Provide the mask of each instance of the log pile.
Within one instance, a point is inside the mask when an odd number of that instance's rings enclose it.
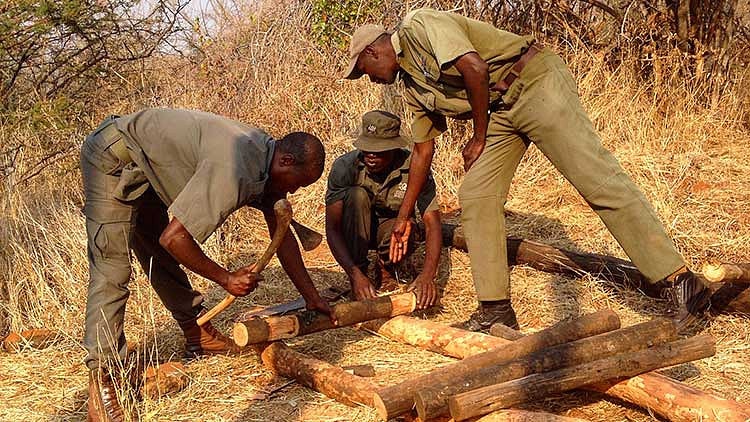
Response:
[[[568,420],[557,415],[513,409],[516,405],[534,401],[572,389],[582,388],[624,401],[672,421],[744,421],[750,419],[750,407],[734,401],[715,397],[662,375],[650,371],[712,356],[716,351],[712,336],[704,334],[679,340],[672,321],[657,319],[621,329],[619,318],[609,309],[562,322],[526,337],[511,329],[493,330],[507,338],[493,337],[403,315],[386,320],[367,320],[380,313],[371,311],[374,305],[363,306],[355,302],[346,304],[349,313],[344,325],[365,320],[359,327],[391,339],[442,354],[462,359],[397,384],[382,386],[349,371],[295,351],[278,341],[263,347],[262,358],[264,365],[280,376],[287,377],[345,404],[373,406],[384,421],[417,411],[420,421],[443,420],[448,416],[457,421],[480,417],[484,420]]]

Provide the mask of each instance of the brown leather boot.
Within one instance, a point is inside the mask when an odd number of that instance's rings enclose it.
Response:
[[[515,330],[519,330],[519,325],[514,310],[509,299],[496,301],[481,302],[477,310],[471,315],[469,320],[464,323],[464,329],[471,331],[486,332],[494,323],[501,323]]]
[[[702,276],[691,271],[686,271],[676,276],[674,282],[664,287],[661,294],[666,299],[670,302],[670,313],[677,329],[678,333],[682,333],[703,319],[704,313],[710,306],[710,301],[711,293],[707,286],[707,282]]]
[[[89,372],[89,395],[87,421],[92,422],[120,422],[126,420],[125,412],[119,402],[113,381],[107,370],[101,369],[94,369]]]
[[[229,355],[236,355],[241,353],[243,349],[238,346],[230,339],[218,331],[209,321],[201,326],[197,324],[198,317],[178,324],[183,331],[186,339],[185,349],[187,357],[192,358],[204,355],[214,355],[218,354]]]

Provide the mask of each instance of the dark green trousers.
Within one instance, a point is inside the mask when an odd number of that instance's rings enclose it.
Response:
[[[392,266],[389,256],[391,233],[395,218],[390,212],[380,212],[372,207],[372,197],[366,189],[358,186],[349,188],[344,199],[344,208],[342,226],[344,238],[348,249],[355,264],[366,274],[368,263],[368,250],[376,250],[378,256],[387,268]],[[422,237],[417,231],[417,227],[414,223],[407,250],[407,256],[414,251],[414,241]]]
[[[96,131],[87,137],[82,147],[80,163],[85,194],[86,227],[88,242],[89,280],[85,320],[84,346],[87,350],[86,365],[93,369],[112,360],[124,359],[126,355],[126,345],[123,327],[126,303],[130,293],[128,287],[131,271],[130,249],[134,252],[156,293],[176,320],[183,321],[195,317],[202,308],[202,295],[192,288],[187,276],[172,256],[159,245],[159,236],[168,223],[167,208],[151,188],[134,201],[123,202],[112,196],[119,179],[119,175],[125,164],[109,150],[112,141]]]

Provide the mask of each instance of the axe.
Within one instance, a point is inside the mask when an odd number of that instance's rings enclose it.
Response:
[[[276,223],[276,227],[270,243],[262,255],[255,264],[254,273],[259,273],[264,269],[278,249],[284,238],[289,228],[292,218],[292,211],[290,203],[285,199],[281,199],[274,204],[274,211]],[[237,298],[233,294],[228,294],[223,300],[196,320],[198,325],[203,325],[225,309]]]
[[[291,225],[294,229],[301,244],[303,249],[306,251],[311,251],[318,247],[321,243],[323,238],[321,234],[311,229],[292,219],[291,221]]]

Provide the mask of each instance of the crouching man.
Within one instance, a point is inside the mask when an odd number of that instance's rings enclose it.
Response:
[[[337,158],[330,171],[326,196],[326,228],[327,240],[335,258],[348,275],[356,300],[372,298],[376,295],[377,283],[367,277],[368,250],[377,249],[380,266],[392,273],[397,271],[394,266],[415,250],[413,240],[403,247],[399,244],[391,242],[391,229],[403,201],[409,176],[410,151],[406,149],[408,142],[399,135],[400,119],[395,115],[382,111],[370,111],[363,116],[360,134],[354,142],[356,149]],[[426,253],[423,268],[408,288],[414,291],[420,308],[425,308],[435,305],[438,294],[434,281],[436,275],[442,243],[441,234],[441,225],[434,181],[430,176],[421,191],[415,207],[419,212],[425,224]],[[415,209],[411,210],[411,218],[415,219]]]
[[[123,327],[131,271],[130,250],[134,251],[157,294],[184,332],[188,356],[239,353],[238,347],[209,323],[199,326],[195,321],[204,310],[202,295],[192,287],[180,265],[218,284],[233,296],[245,296],[254,290],[260,280],[252,265],[233,271],[227,270],[206,256],[200,246],[236,209],[247,205],[262,210],[270,232],[275,229],[274,202],[318,180],[323,170],[325,154],[322,144],[315,136],[302,132],[291,133],[277,141],[261,130],[211,113],[169,109],[148,109],[126,116],[108,118],[84,141],[81,154],[90,276],[86,309],[84,345],[88,353],[85,363],[90,371],[88,412],[89,420],[116,421],[125,419],[125,412],[118,400],[109,370],[125,359],[127,350]],[[290,232],[276,252],[283,267],[307,303],[307,308],[330,314],[331,310],[315,289],[302,261],[296,241]]]

